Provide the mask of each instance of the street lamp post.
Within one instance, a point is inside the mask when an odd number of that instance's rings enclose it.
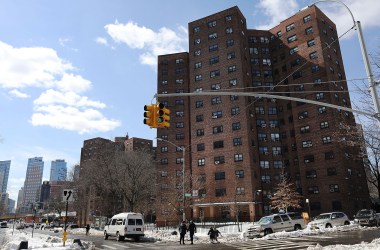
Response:
[[[356,21],[351,11],[346,4],[339,0],[319,0],[308,6],[309,7],[318,3],[323,2],[334,2],[342,4],[349,12],[352,18],[354,25],[353,27],[356,27],[358,34],[362,55],[366,71],[368,79],[369,79],[369,88],[372,99],[372,100],[374,104],[375,115],[374,116],[377,120],[378,125],[380,126],[380,101],[376,88],[377,83],[374,80],[372,71],[368,56],[368,55],[361,27],[360,21]]]
[[[260,190],[255,190],[254,193],[254,211],[253,222],[255,222],[256,216],[256,206],[257,202],[256,199],[256,195],[260,193],[262,190],[258,189]]]
[[[186,220],[185,207],[185,154],[186,148],[182,146],[183,147],[179,147],[179,146],[175,144],[170,141],[160,138],[155,138],[160,141],[164,141],[170,144],[171,144],[182,151],[182,196],[183,200],[182,209],[183,209],[182,220],[184,221]]]

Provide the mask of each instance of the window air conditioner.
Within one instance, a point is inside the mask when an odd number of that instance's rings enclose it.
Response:
[[[270,124],[270,126],[271,128],[275,128],[277,126],[274,124]]]
[[[205,194],[200,195],[203,197],[204,197],[207,195]]]
[[[301,115],[300,117],[299,115],[299,119],[303,119],[305,117]]]
[[[311,161],[307,159],[303,161],[306,163],[309,163]]]
[[[217,161],[214,161],[215,164],[219,164],[221,162]]]
[[[218,86],[215,86],[216,91],[217,90],[220,89],[220,86],[216,85]]]
[[[330,189],[330,192],[334,192],[335,190],[334,189]]]
[[[211,117],[214,119],[216,119],[218,117],[214,115],[214,116]]]
[[[262,128],[266,128],[266,124],[261,124],[261,126]]]
[[[264,152],[265,155],[269,155],[269,152]]]

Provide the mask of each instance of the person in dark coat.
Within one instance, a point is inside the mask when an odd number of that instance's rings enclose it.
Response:
[[[216,241],[217,242],[218,242],[218,238],[217,240],[218,236],[222,236],[219,230],[215,228],[214,229],[214,238]]]
[[[185,244],[184,242],[184,238],[187,231],[187,227],[185,221],[183,221],[179,228],[180,238],[180,244]]]
[[[88,236],[90,228],[90,226],[88,223],[86,226],[86,235]]]
[[[191,220],[189,225],[188,230],[190,232],[190,236],[191,244],[193,244],[193,237],[195,232],[196,234],[196,227],[195,223]]]
[[[213,227],[212,226],[208,232],[208,234],[210,238],[211,243],[213,243],[215,238],[215,235]]]

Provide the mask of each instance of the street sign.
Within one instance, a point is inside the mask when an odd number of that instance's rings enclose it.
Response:
[[[70,202],[74,201],[74,196],[73,198],[74,194],[73,196],[74,192],[73,189],[64,189],[63,192],[63,201],[66,202],[66,201]]]

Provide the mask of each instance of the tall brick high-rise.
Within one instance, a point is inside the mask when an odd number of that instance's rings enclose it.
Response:
[[[188,182],[181,179],[182,162],[185,160],[185,177],[204,184],[194,188],[196,196],[185,200],[187,218],[211,220],[235,218],[237,212],[242,220],[251,220],[271,212],[270,201],[277,183],[285,177],[295,184],[296,189],[304,196],[304,210],[308,210],[305,200],[309,199],[312,216],[324,212],[338,210],[351,215],[361,208],[368,208],[370,204],[367,184],[362,160],[354,160],[348,156],[355,155],[356,148],[348,148],[341,145],[337,133],[340,123],[356,124],[352,113],[323,106],[276,98],[248,96],[252,92],[313,100],[347,107],[351,106],[337,33],[335,24],[317,7],[312,6],[297,13],[269,30],[247,29],[246,20],[237,6],[189,23],[189,52],[158,56],[158,93],[198,93],[228,91],[237,93],[226,95],[222,94],[167,97],[158,98],[171,110],[171,128],[157,130],[157,137],[163,139],[157,142],[157,162],[159,190],[157,200],[157,220],[180,219],[182,212],[171,209],[166,197],[174,189],[169,183],[172,178],[177,178],[176,192],[181,192],[181,185]],[[185,148],[185,159],[182,158],[181,146]],[[183,201],[178,199],[179,207]],[[237,205],[240,209],[231,209]]]

